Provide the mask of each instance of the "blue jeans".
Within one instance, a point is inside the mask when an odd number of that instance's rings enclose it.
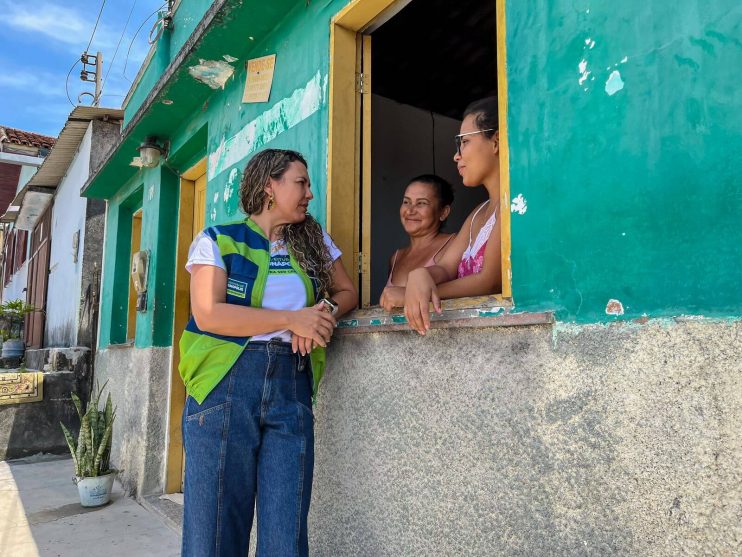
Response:
[[[186,462],[184,492],[185,497],[182,553],[184,557],[247,556],[254,507],[257,506],[257,557],[308,556],[307,518],[311,495],[314,459],[313,415],[311,408],[312,376],[309,358],[292,353],[290,344],[272,339],[268,342],[251,342],[226,376],[200,405],[191,397],[187,398],[182,423]]]

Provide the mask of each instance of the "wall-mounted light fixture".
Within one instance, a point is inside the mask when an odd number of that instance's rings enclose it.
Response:
[[[157,143],[157,139],[154,137],[147,137],[143,143],[138,148],[140,155],[141,166],[147,168],[153,168],[159,165],[161,155],[166,154],[167,143],[165,146],[161,146]]]

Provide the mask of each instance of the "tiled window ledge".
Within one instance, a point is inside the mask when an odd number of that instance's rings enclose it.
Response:
[[[553,314],[549,312],[540,313],[514,312],[511,301],[503,299],[499,296],[483,296],[442,301],[442,314],[432,313],[431,318],[431,329],[501,327],[549,324],[554,322]],[[378,306],[352,312],[339,321],[336,333],[341,335],[410,330],[401,308],[390,314]]]

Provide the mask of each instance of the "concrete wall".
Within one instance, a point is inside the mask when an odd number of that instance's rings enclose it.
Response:
[[[79,430],[79,419],[70,395],[71,391],[78,393],[86,404],[90,375],[88,366],[68,366],[76,368],[44,374],[43,390],[44,394],[44,402],[38,402],[18,404],[0,405],[0,460],[19,458],[39,453],[67,454],[69,450],[60,425],[61,421],[76,435]]]
[[[50,267],[47,297],[45,345],[51,347],[67,347],[82,344],[89,346],[91,342],[93,293],[90,289],[93,282],[100,283],[96,275],[100,271],[102,251],[105,203],[99,200],[88,200],[80,196],[80,190],[86,181],[92,168],[99,164],[102,156],[118,138],[121,126],[115,122],[91,121],[65,176],[56,191],[52,219]],[[77,249],[73,249],[73,239],[77,233],[79,237]],[[82,338],[78,338],[78,331],[83,333]]]
[[[3,287],[3,292],[2,301],[10,301],[18,299],[26,300],[26,295],[28,268],[28,257],[20,268],[12,276],[7,286]],[[30,242],[30,233],[28,236]]]
[[[329,353],[329,364],[316,409],[316,465],[310,528],[312,554],[333,556],[494,555],[520,556],[631,555],[654,556],[701,555],[738,556],[742,509],[742,363],[742,322],[652,322],[647,324],[434,330],[426,337],[404,332],[336,336]]]
[[[97,352],[95,362],[95,379],[101,384],[107,381],[117,411],[113,437],[111,463],[120,473],[119,478],[129,492],[142,496],[163,492],[165,479],[165,458],[167,446],[167,432],[170,376],[171,348],[157,348],[139,349],[128,346],[114,346]]]
[[[89,125],[76,153],[56,191],[52,216],[51,242],[47,293],[45,331],[45,345],[50,347],[73,346],[77,345],[77,333],[82,264],[81,258],[84,235],[87,199],[80,197],[80,188],[87,180],[89,173],[89,163],[92,139],[92,125]],[[75,235],[79,236],[76,249],[73,245]]]

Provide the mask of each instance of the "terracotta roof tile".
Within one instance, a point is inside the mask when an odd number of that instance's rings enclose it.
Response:
[[[20,145],[24,145],[33,147],[50,149],[54,145],[56,138],[4,126],[0,126],[0,141]]]

